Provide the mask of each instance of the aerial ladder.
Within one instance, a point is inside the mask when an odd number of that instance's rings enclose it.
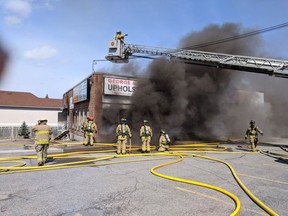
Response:
[[[137,53],[142,55],[136,57],[151,58],[154,56],[165,57],[172,60],[172,59],[188,64],[193,64],[213,67],[220,68],[237,70],[250,72],[264,74],[277,77],[288,78],[288,61],[272,59],[254,57],[237,55],[233,55],[218,53],[199,51],[194,50],[176,49],[163,48],[132,44],[126,44],[124,40],[125,33],[120,39],[115,36],[113,40],[109,41],[109,49],[108,54],[105,58],[110,61],[114,63],[128,63],[130,57]]]

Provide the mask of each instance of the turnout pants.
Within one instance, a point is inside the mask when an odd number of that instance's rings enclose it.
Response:
[[[125,154],[126,152],[126,150],[127,138],[123,139],[118,139],[117,144],[117,154],[121,154],[119,153]]]
[[[168,151],[168,146],[163,144],[160,144],[158,148],[158,151],[161,152]]]
[[[84,145],[88,145],[89,142],[91,146],[92,144],[93,146],[94,140],[94,133],[92,132],[85,132],[85,138],[83,142]]]
[[[50,144],[36,144],[35,149],[37,153],[37,162],[40,163],[45,163],[47,159],[47,152],[49,145]]]
[[[257,144],[258,142],[258,138],[255,136],[249,136],[250,143],[251,149],[252,151],[256,151]]]
[[[149,153],[150,149],[150,145],[151,137],[142,137],[142,152],[148,151]]]

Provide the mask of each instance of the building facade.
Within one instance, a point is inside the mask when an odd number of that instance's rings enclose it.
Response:
[[[67,119],[67,123],[71,139],[79,140],[83,139],[83,132],[81,129],[83,123],[87,116],[94,116],[98,129],[98,133],[95,141],[112,141],[115,136],[115,127],[121,118],[126,116],[124,115],[131,105],[130,97],[131,97],[138,83],[138,79],[134,77],[127,77],[108,74],[94,73],[83,80],[68,91],[63,96],[64,111]]]
[[[0,138],[17,138],[17,129],[25,122],[27,126],[31,128],[31,127],[35,125],[39,119],[43,118],[47,118],[49,125],[53,127],[57,131],[59,127],[64,129],[66,124],[65,119],[62,114],[63,103],[62,99],[39,98],[31,93],[27,92],[4,91],[0,91]]]

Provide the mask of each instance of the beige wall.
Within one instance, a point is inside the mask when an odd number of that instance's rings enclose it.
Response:
[[[48,120],[48,124],[51,126],[58,126],[58,113],[62,111],[58,110],[32,110],[24,109],[26,110],[20,109],[0,109],[0,126],[21,126],[24,120],[28,126],[32,126],[36,124],[39,119],[43,118],[47,118]]]

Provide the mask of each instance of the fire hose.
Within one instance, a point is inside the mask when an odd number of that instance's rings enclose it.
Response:
[[[154,160],[158,160],[165,159],[173,157],[179,157],[177,160],[156,166],[151,169],[151,173],[157,176],[171,180],[199,186],[208,188],[222,193],[230,197],[234,201],[235,205],[234,212],[230,215],[236,215],[239,213],[241,206],[239,199],[234,195],[228,191],[218,187],[204,183],[165,175],[157,172],[155,170],[165,166],[180,162],[184,159],[184,155],[188,157],[190,156],[202,158],[219,162],[223,163],[231,169],[232,174],[237,182],[240,186],[250,198],[266,212],[271,215],[279,215],[268,207],[254,196],[245,186],[240,180],[233,169],[232,166],[225,162],[218,159],[212,158],[196,154],[183,153],[186,151],[193,151],[206,152],[205,150],[213,152],[226,149],[222,147],[219,149],[215,148],[211,148],[211,145],[207,145],[206,148],[200,148],[206,145],[204,144],[191,144],[186,145],[177,145],[177,150],[183,150],[183,152],[167,153],[155,153],[139,154],[117,155],[110,155],[94,156],[88,155],[76,156],[82,154],[107,153],[111,152],[115,152],[115,150],[96,151],[70,152],[71,153],[56,154],[52,154],[48,157],[59,158],[81,158],[86,160],[57,164],[53,164],[42,167],[32,166],[25,166],[25,163],[18,160],[25,159],[33,159],[37,156],[25,156],[6,158],[0,158],[0,163],[4,163],[15,162],[20,163],[13,166],[0,166],[0,174],[9,174],[21,172],[28,172],[50,170],[68,168],[75,168],[87,166],[99,166],[123,163],[136,162]],[[98,163],[98,162],[107,160],[115,158],[134,157],[138,157],[139,156],[167,156],[164,158],[152,158],[136,160],[129,160],[110,162],[102,163]],[[135,146],[132,150],[138,149]],[[214,152],[217,153],[224,153],[222,152]],[[236,153],[235,151],[230,153]],[[244,153],[250,153],[249,151]],[[93,163],[97,162],[97,164]]]

